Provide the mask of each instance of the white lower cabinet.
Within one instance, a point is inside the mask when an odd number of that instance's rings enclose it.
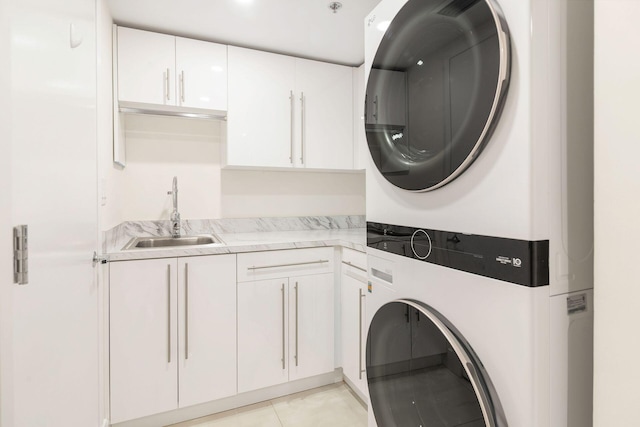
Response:
[[[185,407],[218,399],[236,394],[236,255],[217,255],[203,257],[181,258],[178,263],[179,279],[178,295],[179,345],[178,371],[179,385],[179,408]]]
[[[225,397],[236,393],[235,277],[235,255],[216,255],[203,257],[159,259],[115,262],[110,263],[110,376],[111,422],[117,423]]]
[[[343,248],[341,279],[341,330],[342,360],[343,374],[350,384],[363,398],[368,395],[366,375],[366,324],[365,301],[367,290],[366,254]]]
[[[245,392],[334,371],[334,297],[333,248],[320,248],[245,254],[239,254],[238,260],[238,392]]]

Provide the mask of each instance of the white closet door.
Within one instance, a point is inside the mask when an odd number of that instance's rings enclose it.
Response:
[[[96,2],[76,0],[53,3],[47,0],[6,0],[0,5],[1,37],[3,64],[2,80],[3,98],[10,101],[2,111],[3,178],[0,191],[3,216],[2,251],[3,273],[12,266],[11,228],[20,224],[28,224],[28,285],[14,285],[12,274],[3,274],[0,309],[0,372],[1,390],[0,423],[5,426],[97,426],[100,422],[99,407],[100,403],[98,301],[99,289],[91,260],[93,251],[98,249],[96,143]]]

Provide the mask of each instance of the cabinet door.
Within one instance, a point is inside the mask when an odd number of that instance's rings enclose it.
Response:
[[[118,27],[118,44],[117,48],[118,72],[118,100],[123,101],[167,105],[176,105],[175,86],[175,37],[167,35],[121,27]]]
[[[348,275],[344,267],[341,279],[341,333],[343,374],[362,393],[366,395],[367,388],[366,384],[365,363],[366,326],[365,319],[365,284]]]
[[[227,46],[223,45],[178,37],[176,37],[176,73],[178,93],[178,105],[186,107],[220,110],[227,110]]]
[[[295,380],[334,371],[335,366],[334,359],[334,297],[333,272],[324,274],[293,277],[289,279],[289,380]]]
[[[296,59],[296,75],[297,101],[300,111],[300,126],[296,136],[299,142],[296,146],[296,163],[309,168],[342,169],[353,169],[354,165],[353,148],[353,93],[352,68],[333,64],[301,59]]]
[[[177,351],[177,263],[175,259],[148,260],[115,262],[110,263],[110,366],[111,422],[115,423],[176,409],[178,400]]]
[[[289,167],[293,165],[294,110],[295,105],[293,101],[295,60],[291,57],[229,46],[228,50],[229,88],[227,134],[227,165]]]
[[[178,265],[178,333],[180,337],[178,366],[179,380],[179,407],[185,407],[233,395],[236,393],[236,269],[235,255],[216,255],[200,257],[180,258]]]
[[[238,392],[245,392],[287,382],[288,376],[289,362],[287,358],[288,338],[287,332],[289,311],[287,302],[289,297],[288,284],[288,279],[273,279],[260,281],[237,283],[238,303]]]

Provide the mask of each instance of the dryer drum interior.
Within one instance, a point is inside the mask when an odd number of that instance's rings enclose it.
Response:
[[[409,0],[398,13],[388,27],[379,45],[369,71],[365,103],[365,128],[368,145],[375,165],[387,180],[396,186],[410,191],[428,191],[441,187],[459,176],[475,159],[488,140],[501,112],[509,81],[510,49],[508,30],[497,5],[491,0]]]
[[[371,405],[378,425],[386,427],[421,426],[427,427],[474,426],[506,426],[501,406],[490,380],[481,363],[469,345],[454,327],[436,311],[427,305],[411,300],[397,300],[381,307],[374,316],[369,331],[367,345],[367,376]]]

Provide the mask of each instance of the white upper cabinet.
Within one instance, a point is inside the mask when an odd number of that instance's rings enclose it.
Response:
[[[295,59],[291,57],[229,46],[228,50],[229,72],[229,108],[227,130],[227,165],[282,167],[293,167],[294,123]]]
[[[118,97],[119,101],[135,102],[165,105],[176,105],[175,86],[175,37],[167,35],[121,27],[117,27]]]
[[[216,110],[227,110],[227,46],[208,42],[176,37],[175,42],[177,90],[178,95],[177,100],[179,106]]]
[[[296,86],[300,115],[299,142],[296,147],[300,147],[297,160],[299,165],[310,168],[337,169],[353,169],[354,164],[353,149],[353,107],[352,68],[348,67],[315,61],[300,59],[296,59]]]
[[[119,102],[140,103],[214,110],[227,110],[227,58],[226,45],[223,45],[117,26],[117,82]]]
[[[229,106],[226,163],[231,166],[243,166],[332,169],[353,169],[353,111],[352,68],[348,67],[229,46]]]

